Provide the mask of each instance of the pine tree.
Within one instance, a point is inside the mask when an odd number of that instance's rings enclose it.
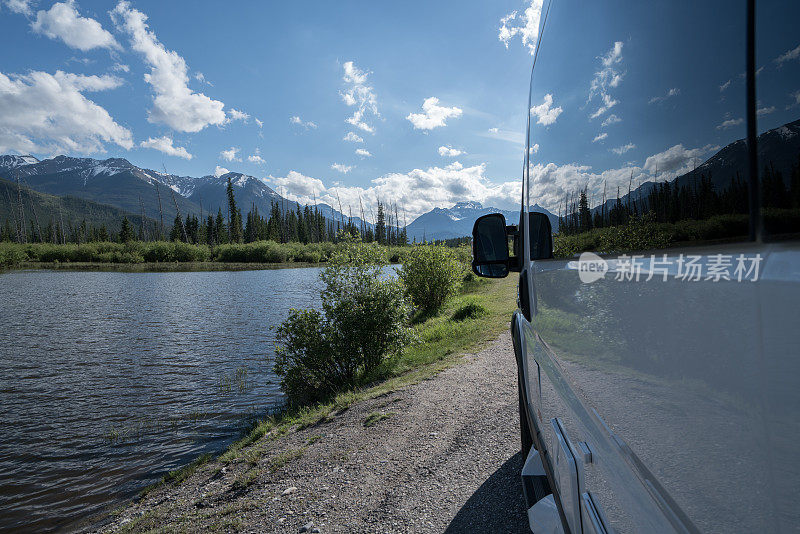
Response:
[[[134,232],[132,226],[129,221],[127,217],[124,217],[122,222],[119,236],[120,242],[125,243],[132,241],[134,238]]]
[[[375,239],[381,244],[387,244],[386,239],[386,229],[385,216],[383,206],[379,201],[378,205],[377,220],[375,232]]]
[[[231,180],[228,176],[227,193],[229,208],[230,241],[234,243],[241,243],[243,235],[242,222],[242,218],[241,213],[236,204]]]

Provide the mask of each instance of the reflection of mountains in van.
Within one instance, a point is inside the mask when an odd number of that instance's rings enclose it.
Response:
[[[709,179],[715,190],[719,192],[726,190],[731,184],[731,180],[738,176],[746,184],[747,168],[747,149],[745,139],[740,139],[724,147],[695,169],[670,181],[673,186],[696,185],[704,177]],[[790,186],[792,167],[797,165],[800,154],[800,119],[762,133],[758,138],[759,174],[763,177],[765,166],[769,165],[774,172],[780,174],[787,188]],[[647,198],[655,186],[655,182],[649,181],[629,193],[632,201],[642,198]],[[606,202],[606,212],[610,211],[617,200],[609,198]],[[621,199],[623,204],[627,204],[629,195],[626,193]],[[593,213],[602,209],[599,205],[592,209]]]

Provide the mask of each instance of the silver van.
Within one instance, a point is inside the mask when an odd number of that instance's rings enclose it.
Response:
[[[673,532],[800,532],[800,56],[800,3],[774,0],[683,2],[575,2],[555,0],[543,6],[531,77],[519,221],[506,221],[500,213],[479,218],[473,231],[473,270],[478,276],[501,277],[519,273],[518,309],[510,322],[518,368],[519,409],[524,466],[522,476],[531,530],[538,533]]]

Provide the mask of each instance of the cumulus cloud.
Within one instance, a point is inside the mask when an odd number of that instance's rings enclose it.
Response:
[[[321,181],[292,171],[285,177],[269,177],[271,184],[285,188],[288,198],[309,205],[315,200],[337,206],[340,199],[346,212],[349,206],[357,209],[360,199],[367,213],[376,211],[378,202],[397,204],[399,211],[405,211],[409,223],[418,216],[436,207],[448,207],[462,200],[475,200],[484,204],[502,208],[512,208],[519,204],[520,181],[492,182],[485,175],[485,165],[465,167],[457,161],[444,167],[432,167],[425,169],[415,169],[406,173],[390,173],[375,179],[366,187],[350,187],[337,184],[327,186]]]
[[[623,75],[619,70],[619,65],[622,61],[622,55],[623,43],[620,41],[616,41],[611,48],[604,56],[600,57],[601,67],[595,74],[591,82],[589,94],[587,102],[591,102],[597,96],[602,104],[590,116],[591,120],[603,114],[613,107],[618,103],[609,93],[609,89],[618,87],[622,80]]]
[[[317,124],[312,121],[304,121],[298,116],[293,116],[289,118],[290,123],[304,127],[306,130],[311,129],[317,129]]]
[[[112,19],[119,30],[128,34],[133,50],[143,55],[145,61],[151,68],[144,78],[151,86],[155,94],[153,105],[148,114],[148,120],[153,123],[162,123],[177,131],[188,132],[198,132],[210,125],[220,125],[225,123],[226,119],[223,102],[214,100],[203,94],[192,91],[188,86],[188,68],[184,59],[174,51],[168,51],[146,24],[147,15],[133,8],[124,0],[119,2],[114,10],[110,12]]]
[[[260,119],[256,118],[254,118],[254,120],[260,130],[262,128],[264,123]]]
[[[610,149],[613,152],[619,155],[623,154],[635,148],[637,146],[636,145],[632,143],[628,143],[628,144],[618,147]]]
[[[351,60],[343,64],[344,73],[343,80],[347,86],[345,90],[340,92],[340,96],[347,106],[355,107],[353,115],[346,119],[347,123],[366,132],[373,133],[375,128],[365,121],[368,117],[375,118],[380,117],[377,106],[377,97],[372,87],[368,85],[368,73],[359,69]]]
[[[165,154],[190,160],[194,157],[184,147],[174,146],[172,138],[166,136],[155,138],[151,137],[140,143],[140,147],[155,149]]]
[[[120,49],[119,45],[112,35],[102,27],[100,23],[94,19],[80,16],[73,0],[61,3],[56,3],[47,11],[42,10],[38,11],[36,19],[31,23],[31,28],[35,32],[53,39],[58,39],[64,42],[69,47],[85,51],[97,48]]]
[[[766,106],[757,109],[757,115],[760,116],[766,115],[774,112],[776,108],[773,106],[766,107]]]
[[[546,94],[542,104],[532,107],[530,111],[533,116],[537,117],[537,123],[546,126],[553,124],[557,118],[563,111],[562,107],[552,107],[553,103],[553,98],[552,94]]]
[[[676,96],[680,94],[680,89],[676,88],[671,88],[663,95],[652,97],[649,101],[650,104],[662,102],[672,97]]]
[[[599,134],[593,139],[592,143],[597,142],[606,139],[608,136],[609,135],[605,132]]]
[[[363,157],[371,157],[372,155],[368,150],[361,148],[359,148],[355,150],[356,154]]]
[[[523,45],[527,47],[531,55],[534,55],[536,43],[538,36],[543,0],[532,0],[529,5],[520,16],[516,10],[509,13],[500,20],[500,27],[498,33],[498,38],[505,46],[507,50],[511,41],[515,36],[519,36]]]
[[[439,105],[439,99],[435,97],[430,97],[425,99],[422,105],[423,113],[411,113],[405,118],[413,124],[414,129],[429,130],[439,127],[446,126],[446,120],[450,118],[456,118],[462,115],[462,110],[457,107],[447,107]]]
[[[363,143],[364,141],[362,137],[353,132],[348,132],[343,138],[343,140],[356,143]]]
[[[113,75],[87,76],[57,71],[54,75],[36,70],[24,75],[0,73],[0,152],[16,151],[24,153],[92,153],[104,151],[104,143],[109,142],[126,149],[134,147],[131,132],[114,121],[106,110],[85,97],[85,92],[110,90],[119,87],[123,81]]]
[[[228,112],[227,122],[234,121],[238,120],[246,123],[250,119],[250,115],[245,112],[238,110],[234,109],[230,109]]]
[[[719,146],[706,145],[700,148],[687,149],[681,144],[673,146],[662,152],[647,157],[643,169],[646,173],[654,174],[658,173],[659,180],[670,180],[687,173],[695,168],[697,161],[712,152],[719,150]]]
[[[216,166],[214,171],[214,175],[215,177],[219,177],[230,172],[227,168]]]
[[[715,128],[719,130],[723,130],[731,128],[739,125],[744,122],[743,118],[739,118],[735,119],[728,119],[724,121]]]
[[[789,50],[783,54],[775,58],[774,62],[778,64],[779,66],[788,61],[797,60],[800,56],[800,44],[796,48]]]
[[[338,163],[335,163],[331,164],[331,169],[341,173],[346,174],[352,170],[354,166],[350,166],[343,164]]]
[[[531,154],[538,153],[539,149],[539,144],[537,143],[530,147],[529,152]]]
[[[611,114],[602,122],[601,126],[604,127],[615,124],[621,122],[622,119],[620,118],[615,114]]]
[[[241,158],[238,157],[238,153],[240,152],[240,148],[236,147],[231,147],[227,149],[220,152],[220,156],[223,160],[231,162],[234,161],[241,161]]]
[[[31,0],[4,0],[3,4],[4,3],[9,10],[13,12],[18,14],[22,14],[28,16],[32,15]]]
[[[448,145],[449,146],[439,146],[438,151],[439,155],[445,157],[456,157],[463,154],[464,152],[458,149],[456,149]]]
[[[266,161],[258,154],[254,154],[249,156],[248,156],[247,160],[249,161],[247,162],[253,163],[258,165],[262,165],[266,164]]]

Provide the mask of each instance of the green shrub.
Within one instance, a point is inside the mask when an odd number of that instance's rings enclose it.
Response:
[[[322,312],[315,310],[291,310],[289,317],[279,326],[277,333],[279,344],[273,371],[281,378],[281,385],[291,405],[298,405],[319,401],[362,384],[387,356],[398,353],[411,337],[407,323],[409,312],[399,282],[383,275],[382,270],[385,264],[384,252],[376,244],[346,244],[330,259],[330,265],[321,272],[320,278],[324,285],[322,293]]]
[[[0,243],[0,268],[7,268],[26,261],[27,257],[25,252],[20,247],[10,243]]]
[[[460,307],[453,313],[452,318],[453,320],[458,322],[470,319],[475,319],[483,316],[488,313],[485,307],[479,303],[471,302]]]
[[[426,313],[434,312],[440,309],[451,295],[456,293],[463,279],[464,265],[459,259],[457,250],[443,245],[422,245],[410,249],[405,255],[399,277],[407,294],[417,308]]]

